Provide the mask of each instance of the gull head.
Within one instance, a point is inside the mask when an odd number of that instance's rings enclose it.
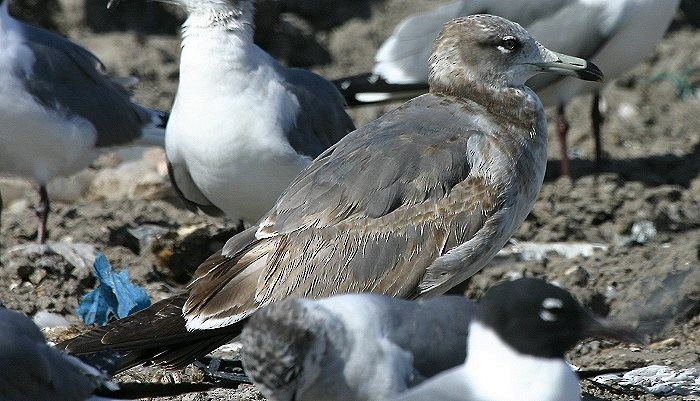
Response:
[[[568,291],[539,279],[523,278],[516,280],[497,284],[490,288],[479,301],[479,308],[476,318],[481,324],[493,330],[502,340],[519,353],[544,358],[560,358],[579,341],[589,337],[614,339],[626,342],[644,343],[643,339],[630,328],[596,315],[579,304]]]
[[[323,317],[319,317],[313,307],[299,299],[290,299],[277,302],[261,309],[251,316],[240,337],[242,345],[241,358],[246,372],[256,386],[267,399],[274,401],[293,401],[299,392],[303,392],[306,384],[311,384],[321,372],[321,360],[326,352],[326,335],[324,329]]]
[[[532,37],[518,24],[503,18],[491,15],[472,15],[447,22],[436,40],[429,64],[429,78],[431,86],[436,86],[458,88],[462,86],[478,83],[495,88],[522,87],[527,80],[538,73],[546,72],[572,76],[585,80],[602,81],[603,75],[596,65],[586,60],[554,52],[544,47]]]

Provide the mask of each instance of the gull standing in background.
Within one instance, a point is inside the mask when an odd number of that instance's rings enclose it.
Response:
[[[466,356],[467,327],[475,308],[474,302],[459,296],[438,297],[427,301],[410,301],[373,294],[343,294],[321,300],[291,299],[271,304],[253,314],[241,335],[241,358],[247,374],[268,401],[341,400],[384,400],[401,392],[425,379],[462,363]]]
[[[37,239],[42,245],[47,239],[47,221],[50,209],[47,187],[48,181],[57,176],[67,176],[87,167],[101,152],[113,146],[126,144],[163,146],[167,115],[131,102],[127,90],[105,75],[105,67],[93,54],[76,44],[60,36],[40,28],[26,24],[11,17],[8,10],[8,0],[0,0],[0,172],[32,178],[38,183],[40,199],[37,214],[39,221]]]
[[[179,85],[167,127],[166,150],[171,181],[190,210],[200,210],[213,215],[224,214],[232,219],[254,223],[268,211],[296,175],[321,153],[355,128],[345,109],[344,99],[334,85],[314,73],[300,69],[284,67],[253,43],[253,21],[254,5],[252,0],[173,0],[187,11],[188,17],[183,25]]]
[[[564,358],[564,354],[578,342],[588,337],[617,339],[621,341],[637,343],[645,342],[630,329],[595,315],[583,307],[565,290],[538,279],[525,278],[497,284],[490,288],[478,302],[474,317],[469,324],[466,357],[464,364],[446,371],[391,399],[395,401],[421,401],[430,400],[453,401],[581,401],[581,394],[578,378]]]
[[[454,18],[471,14],[486,13],[497,15],[519,23],[546,47],[590,60],[601,67],[609,81],[621,75],[650,56],[656,43],[662,38],[678,8],[679,0],[459,0],[426,12],[412,15],[403,20],[376,53],[373,72],[334,81],[344,94],[350,105],[363,104],[410,98],[427,90],[428,77],[426,71],[433,42],[444,23]],[[568,126],[564,111],[566,104],[576,95],[594,92],[591,115],[595,146],[595,160],[598,165],[602,157],[600,130],[602,119],[599,108],[599,86],[564,77],[540,76],[528,82],[528,86],[535,90],[545,106],[558,106],[557,133],[560,143],[561,175],[569,176],[569,160],[566,141]]]
[[[126,352],[121,369],[148,361],[170,367],[183,366],[240,334],[246,318],[262,306],[291,297],[319,298],[347,292],[373,292],[395,297],[410,298],[438,296],[483,268],[497,253],[529,213],[542,185],[547,158],[547,129],[544,111],[537,96],[523,83],[541,71],[577,76],[590,80],[602,80],[602,73],[594,64],[545,49],[519,25],[492,15],[477,15],[448,22],[436,41],[430,64],[430,92],[412,100],[346,136],[318,157],[292,181],[270,212],[255,225],[232,237],[223,248],[199,266],[187,290],[141,311],[61,344],[70,352],[80,354],[109,348]]]

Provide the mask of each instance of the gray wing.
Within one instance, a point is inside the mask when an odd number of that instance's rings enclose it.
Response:
[[[420,302],[413,308],[408,316],[402,316],[398,326],[389,333],[388,337],[402,348],[411,352],[414,358],[413,364],[423,377],[431,377],[441,372],[464,363],[466,356],[466,349],[468,329],[469,324],[476,310],[476,304],[472,301],[460,296],[443,296]]]
[[[190,175],[189,171],[185,165],[172,163],[168,158],[167,162],[168,174],[171,184],[179,197],[190,211],[195,212],[200,210],[211,216],[223,216],[225,213],[208,200],[198,187]]]
[[[399,211],[398,209],[437,201],[448,195],[451,189],[466,178],[470,170],[465,157],[467,139],[479,128],[471,120],[459,117],[459,111],[441,109],[438,105],[441,99],[431,95],[424,95],[357,130],[320,156],[307,168],[301,172],[284,192],[270,212],[260,222],[260,232],[266,234],[287,233],[312,226],[323,227],[364,219],[378,219]]]
[[[103,147],[127,143],[141,137],[141,127],[152,121],[151,112],[147,109],[132,103],[126,90],[109,79],[104,73],[104,66],[94,55],[81,47],[61,37],[43,29],[24,24],[23,29],[26,39],[26,45],[34,52],[35,60],[31,70],[16,69],[25,83],[25,87],[37,102],[50,109],[58,108],[60,112],[77,114],[91,122],[97,130],[96,147]]]
[[[25,315],[2,308],[0,308],[0,399],[8,401],[30,401],[51,400],[62,401],[86,399],[98,387],[98,383],[92,380],[79,367],[77,360],[47,345],[43,336],[36,325]]]
[[[424,401],[429,400],[452,401],[467,401],[474,400],[472,393],[466,383],[465,378],[465,374],[463,370],[463,366],[458,366],[442,373],[429,380],[426,381],[417,386],[407,390],[391,400],[393,401]]]
[[[335,86],[323,78],[306,70],[288,68],[283,71],[284,80],[282,83],[297,99],[300,105],[295,127],[288,134],[288,139],[291,146],[299,153],[315,158],[350,132],[356,128],[345,110],[345,100]]]
[[[485,13],[497,15],[519,23],[525,27],[537,20],[553,14],[563,7],[578,0],[461,0],[444,5],[423,13],[415,14],[406,18],[397,26],[392,34],[382,45],[375,56],[376,63],[373,72],[383,77],[390,83],[416,83],[427,82],[428,60],[435,40],[445,23],[451,19],[472,14]]]
[[[247,233],[244,242],[233,237],[221,253],[214,255],[197,270],[184,311],[188,319],[225,319],[248,314],[260,306],[291,296],[315,298],[350,292],[372,292],[405,297],[418,296],[417,287],[430,263],[453,247],[469,240],[502,205],[501,188],[495,188],[480,177],[469,176],[470,168],[467,158],[467,143],[489,139],[479,131],[478,119],[464,112],[465,104],[450,104],[449,100],[426,93],[350,134],[318,158],[293,181],[272,210],[261,222],[257,237]]]

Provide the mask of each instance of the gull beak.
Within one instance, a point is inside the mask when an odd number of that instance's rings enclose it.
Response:
[[[628,343],[646,344],[647,340],[632,329],[619,323],[613,321],[596,315],[589,311],[585,310],[586,315],[584,321],[583,334],[588,337],[613,339]]]
[[[601,70],[593,63],[584,59],[550,51],[548,51],[556,57],[554,61],[535,63],[531,63],[539,68],[544,72],[551,72],[563,75],[574,76],[580,79],[590,81],[603,82],[604,76]]]

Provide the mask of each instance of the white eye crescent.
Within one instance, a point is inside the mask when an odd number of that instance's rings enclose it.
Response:
[[[552,322],[557,320],[557,316],[556,312],[563,307],[563,303],[560,299],[556,298],[546,298],[542,303],[542,309],[539,314],[542,320]]]
[[[561,309],[563,306],[563,302],[561,299],[555,298],[545,298],[542,303],[542,307],[546,309]]]
[[[520,44],[516,38],[512,36],[504,36],[506,37],[502,38],[500,43],[497,47],[500,51],[504,53],[508,53],[511,52],[517,48]]]

